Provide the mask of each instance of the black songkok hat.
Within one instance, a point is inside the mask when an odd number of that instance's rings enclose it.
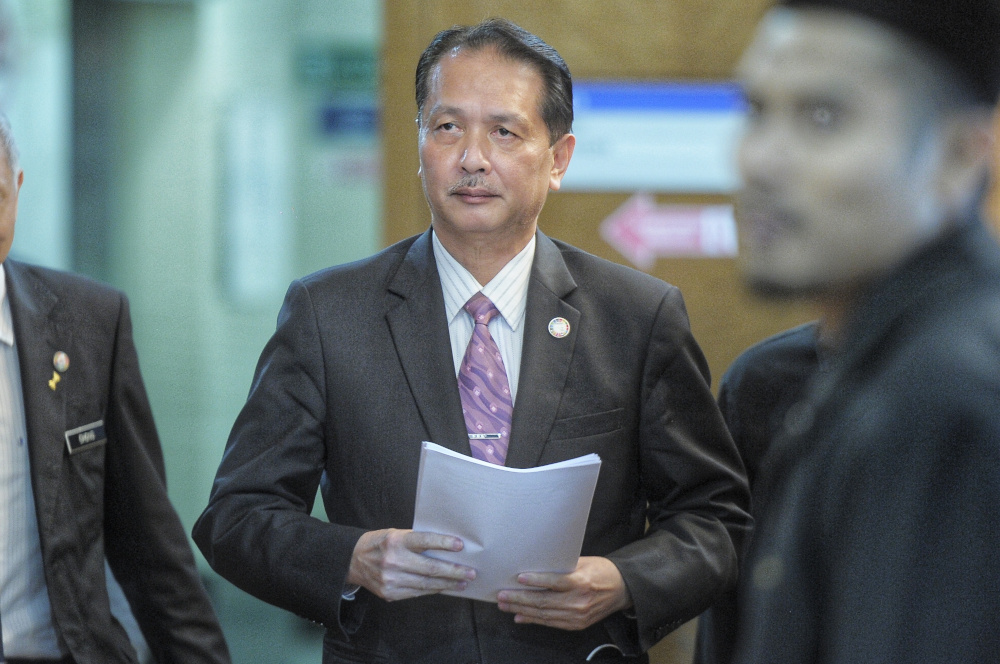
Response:
[[[1000,0],[779,0],[779,5],[795,8],[826,8],[851,12],[882,23],[929,47],[940,55],[965,77],[979,101],[994,105],[1000,95]]]

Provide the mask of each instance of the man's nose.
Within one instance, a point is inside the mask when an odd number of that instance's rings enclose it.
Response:
[[[488,136],[483,135],[478,132],[469,132],[466,138],[463,152],[461,158],[461,165],[464,170],[469,173],[487,173],[491,170],[490,153],[490,144]]]
[[[738,165],[743,184],[769,189],[789,177],[789,170],[793,168],[794,138],[780,123],[769,121],[758,121],[745,129],[739,143],[738,156]]]

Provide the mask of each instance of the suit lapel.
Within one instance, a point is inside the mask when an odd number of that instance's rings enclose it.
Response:
[[[461,407],[442,292],[433,254],[430,231],[426,231],[412,244],[400,267],[388,284],[389,304],[386,318],[400,362],[424,424],[432,442],[467,455],[471,453]]]
[[[32,480],[40,529],[44,530],[44,524],[49,523],[55,504],[61,466],[64,457],[65,389],[52,389],[49,384],[53,373],[53,356],[56,351],[70,349],[71,334],[68,326],[60,325],[54,311],[58,298],[50,289],[23,266],[9,259],[4,262],[22,384]]]
[[[562,397],[579,328],[580,312],[562,299],[577,287],[556,245],[540,231],[537,235],[536,251],[528,291],[520,375],[512,426],[511,438],[506,465],[510,467],[525,468],[537,465],[555,418]],[[550,321],[558,317],[566,319],[570,325],[570,332],[565,338],[555,338],[548,331]]]

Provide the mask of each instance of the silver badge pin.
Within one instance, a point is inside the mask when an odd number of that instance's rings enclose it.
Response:
[[[550,320],[548,327],[548,330],[551,336],[558,339],[566,337],[570,331],[570,325],[569,321],[561,317],[557,317]]]
[[[53,365],[56,370],[61,373],[65,372],[69,368],[70,362],[68,355],[62,351],[55,352],[53,359]]]

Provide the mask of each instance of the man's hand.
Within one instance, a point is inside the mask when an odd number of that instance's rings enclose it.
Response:
[[[570,574],[534,573],[521,573],[517,580],[523,584],[540,590],[504,590],[498,593],[498,607],[503,611],[515,614],[515,623],[534,623],[566,630],[582,630],[615,612],[632,607],[632,601],[618,568],[605,557],[581,557],[575,570]]]
[[[464,546],[460,538],[433,533],[394,529],[365,532],[358,541],[353,552],[350,569],[346,580],[348,584],[360,585],[387,601],[392,601],[436,593],[446,590],[461,590],[477,575],[472,568],[434,559],[421,554],[428,550],[460,551]]]

